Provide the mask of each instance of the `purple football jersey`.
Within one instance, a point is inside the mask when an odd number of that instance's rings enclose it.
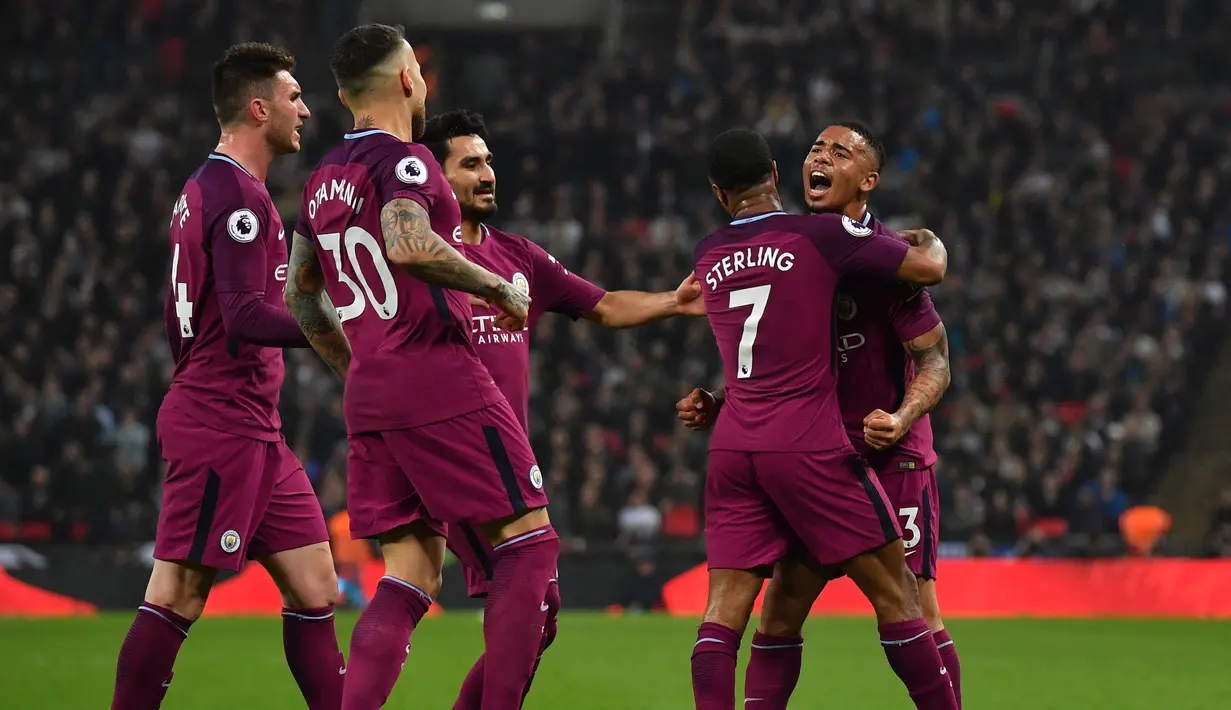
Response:
[[[170,226],[171,280],[165,303],[165,322],[168,341],[176,363],[173,383],[163,401],[213,429],[267,441],[279,441],[281,421],[277,407],[284,374],[282,350],[227,339],[218,294],[263,290],[266,302],[284,310],[282,292],[287,276],[287,247],[281,219],[263,183],[226,155],[214,153],[189,178],[174,207]]]
[[[472,319],[473,338],[480,357],[527,431],[529,394],[529,332],[544,312],[557,312],[576,319],[593,309],[606,292],[582,278],[567,271],[544,249],[527,238],[483,226],[483,241],[477,245],[464,245],[464,253],[471,261],[486,268],[529,294],[532,299],[525,331],[511,334],[494,326],[496,312],[490,307],[474,307]],[[460,228],[454,232],[454,241],[460,249]]]
[[[471,306],[467,294],[426,284],[386,259],[380,217],[383,206],[395,198],[413,199],[428,211],[434,233],[448,237],[460,223],[460,210],[454,195],[429,149],[376,129],[347,134],[344,143],[327,154],[305,184],[297,232],[314,242],[327,279],[327,287],[353,351],[344,394],[344,413],[350,433],[411,428],[456,417],[500,402],[504,398],[479,359],[470,337]]]
[[[694,250],[695,273],[701,282],[706,309],[724,366],[726,401],[711,438],[711,449],[756,452],[818,452],[852,448],[842,423],[837,396],[836,343],[833,311],[840,277],[865,275],[893,280],[909,249],[904,241],[873,233],[870,228],[839,215],[792,215],[776,212],[738,220],[703,239]]]
[[[866,278],[844,279],[840,284],[837,310],[839,367],[838,396],[846,431],[853,445],[878,474],[922,468],[933,465],[936,461],[929,416],[922,416],[889,452],[874,452],[863,440],[863,419],[876,408],[891,413],[899,407],[908,385],[915,375],[914,362],[902,345],[929,332],[942,322],[926,289],[899,282],[889,283]],[[879,234],[894,238],[900,237],[869,214],[864,221]]]

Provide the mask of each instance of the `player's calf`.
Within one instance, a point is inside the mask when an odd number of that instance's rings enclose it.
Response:
[[[361,615],[351,636],[349,661],[343,691],[342,710],[374,710],[383,706],[392,690],[409,653],[412,633],[430,607],[435,593],[439,590],[441,569],[444,557],[445,541],[428,523],[419,521],[378,536],[386,563],[386,575],[379,581],[376,593]]]
[[[802,628],[813,604],[825,586],[829,577],[813,570],[799,561],[784,561],[776,565],[774,575],[766,589],[762,607],[760,625],[752,641],[745,679],[745,706],[751,710],[785,710],[800,676],[803,647]]]
[[[961,708],[961,670],[960,661],[953,640],[944,625],[941,615],[936,590],[935,580],[919,578],[918,583],[924,615],[952,684],[957,706]]]
[[[278,586],[283,600],[283,636],[285,657],[309,710],[337,710],[341,707],[344,676],[347,667],[338,647],[334,623],[334,607],[338,599],[338,587],[329,544],[322,542],[264,556],[258,559]]]
[[[483,529],[492,537],[494,557],[492,577],[485,608],[484,629],[486,663],[483,678],[482,710],[518,710],[540,654],[550,605],[547,598],[549,588],[555,580],[560,543],[544,509],[530,511],[514,520],[486,525]],[[546,522],[544,526],[530,527],[533,521]],[[500,539],[501,532],[512,532],[510,536]]]
[[[843,565],[844,569],[873,605],[877,615],[882,646],[890,665],[905,685],[918,710],[957,710],[956,697],[930,629],[923,617],[917,582],[906,564],[903,543],[898,540],[871,553],[861,555]]]
[[[758,570],[712,569],[709,574],[709,591],[706,610],[692,651],[691,662],[695,707],[699,710],[733,710],[735,706],[735,671],[740,643],[756,599],[764,583],[764,573]]]
[[[217,570],[187,562],[180,563],[156,560],[145,596],[121,648],[117,664],[112,710],[155,710],[160,706],[172,679],[175,659],[191,625],[202,613],[209,590],[217,574]]]

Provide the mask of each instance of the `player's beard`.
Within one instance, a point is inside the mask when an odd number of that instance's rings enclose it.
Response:
[[[474,201],[460,207],[463,219],[468,222],[478,223],[482,224],[494,217],[498,212],[498,206],[494,200],[487,204],[481,205]]]
[[[295,153],[299,151],[300,147],[295,144],[295,122],[293,119],[284,126],[280,125],[275,127],[271,125],[266,139],[274,155],[283,155]]]
[[[419,104],[413,109],[411,118],[412,128],[412,141],[416,142],[420,140],[425,132],[427,119],[425,102]]]

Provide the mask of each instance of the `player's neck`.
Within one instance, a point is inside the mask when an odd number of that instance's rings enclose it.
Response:
[[[843,211],[843,215],[855,221],[862,221],[868,210],[866,199],[848,204]]]
[[[216,147],[214,152],[227,156],[243,167],[248,173],[261,182],[265,182],[270,164],[275,157],[268,145],[260,136],[246,132],[234,131],[224,131]]]
[[[461,235],[462,242],[468,245],[477,245],[482,243],[484,232],[482,222],[463,220],[461,223]]]
[[[354,130],[358,131],[371,130],[379,130],[393,135],[406,142],[413,142],[412,117],[405,111],[386,106],[371,106],[354,109]]]
[[[734,206],[730,213],[731,219],[735,221],[773,212],[782,212],[783,208],[779,196],[775,193],[763,192],[740,197],[734,202]]]

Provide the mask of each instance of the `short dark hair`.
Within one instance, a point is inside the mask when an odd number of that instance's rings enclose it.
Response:
[[[376,67],[391,57],[401,46],[405,39],[404,28],[400,25],[394,26],[374,23],[359,26],[342,35],[335,44],[330,60],[330,67],[338,86],[344,93],[351,94],[360,93],[368,89],[369,74]]]
[[[866,124],[856,121],[847,121],[833,124],[847,129],[859,135],[864,139],[873,155],[874,163],[874,170],[878,172],[882,169],[887,160],[887,152],[884,145],[878,136]]]
[[[295,66],[294,56],[284,48],[261,42],[247,42],[230,46],[213,67],[211,87],[212,102],[218,121],[224,126],[232,124],[241,118],[251,95],[266,95],[270,89],[269,84],[280,71],[293,71]]]
[[[427,121],[425,132],[418,142],[428,147],[442,166],[450,154],[449,140],[453,138],[467,136],[474,136],[487,141],[488,135],[483,116],[477,112],[465,109],[456,109],[433,116]]]
[[[769,145],[765,138],[755,131],[741,128],[729,130],[719,135],[713,142],[709,150],[707,167],[709,178],[714,185],[726,192],[739,192],[755,186],[769,179],[773,172],[773,160]]]

